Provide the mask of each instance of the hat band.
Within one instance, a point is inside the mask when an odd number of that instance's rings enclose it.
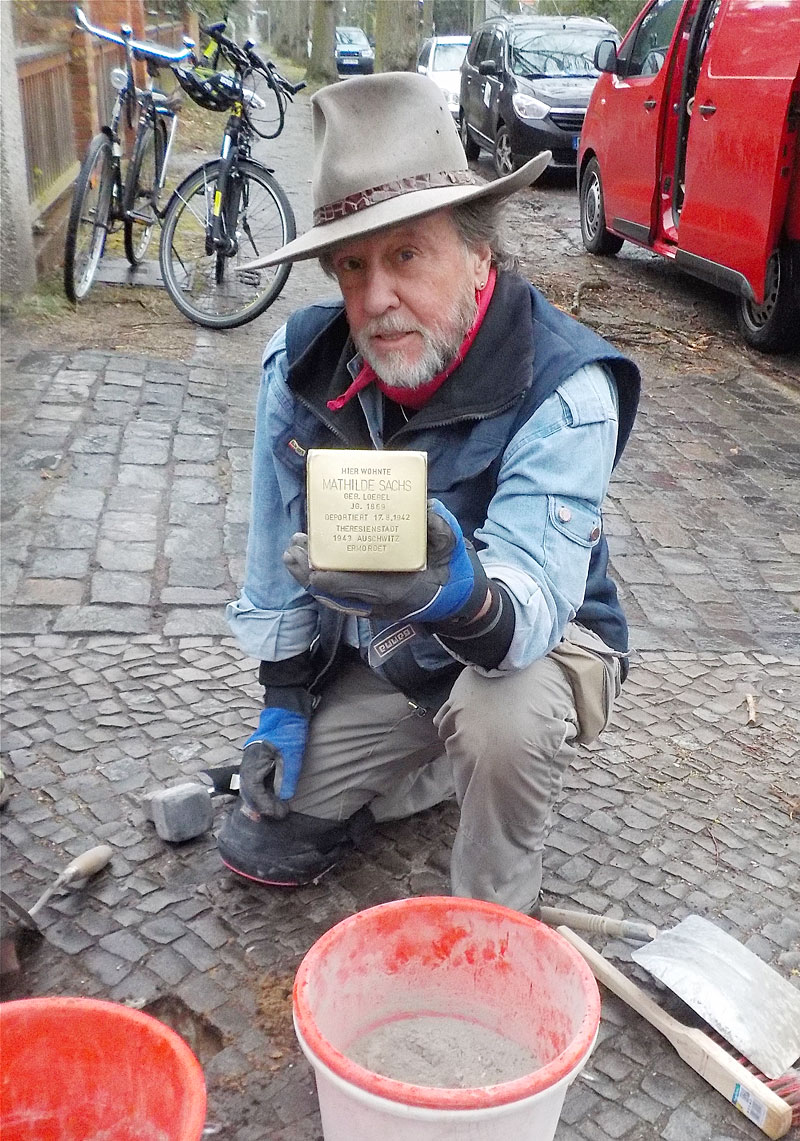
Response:
[[[415,175],[379,185],[316,208],[313,213],[313,226],[321,226],[353,214],[383,201],[416,191],[453,185],[475,185],[476,181],[470,170],[457,170]]]

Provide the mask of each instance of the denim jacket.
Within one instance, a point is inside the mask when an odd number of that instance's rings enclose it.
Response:
[[[239,600],[227,606],[228,621],[242,649],[254,658],[276,663],[310,647],[328,617],[286,571],[280,558],[293,532],[305,530],[305,454],[309,447],[406,447],[428,453],[429,492],[451,508],[475,544],[487,574],[505,585],[515,607],[515,632],[507,654],[495,673],[523,668],[553,649],[583,606],[592,554],[602,541],[602,504],[612,469],[630,430],[638,392],[638,374],[633,365],[595,335],[557,311],[517,277],[501,273],[496,293],[470,354],[439,391],[450,390],[438,404],[437,396],[390,440],[382,439],[382,395],[371,385],[338,414],[326,410],[325,399],[344,390],[356,366],[351,343],[331,355],[324,381],[311,369],[310,389],[290,376],[286,326],[274,335],[265,352],[254,443],[251,517],[244,588]],[[551,375],[557,361],[585,360],[538,402],[530,399],[534,355],[541,353]],[[410,644],[418,668],[434,672],[455,661],[436,639],[423,635]],[[363,620],[352,620],[348,638],[365,648],[376,629]],[[619,382],[624,385],[625,426],[619,432]],[[619,609],[612,583],[605,576],[605,557],[600,568],[614,608]],[[337,317],[342,304],[331,303],[330,316]],[[576,356],[575,344],[587,340]]]

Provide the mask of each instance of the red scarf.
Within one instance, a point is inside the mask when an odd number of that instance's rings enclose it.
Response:
[[[374,381],[382,393],[390,399],[404,406],[417,410],[424,406],[438,389],[463,361],[475,338],[484,318],[492,296],[496,280],[496,270],[492,266],[485,286],[480,290],[476,290],[477,313],[473,322],[453,359],[448,366],[429,381],[415,388],[397,387],[389,385],[380,379],[370,365],[364,362],[361,369],[344,393],[326,403],[330,411],[338,411],[354,396]]]

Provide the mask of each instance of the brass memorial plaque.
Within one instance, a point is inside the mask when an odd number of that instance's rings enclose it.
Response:
[[[307,458],[307,519],[310,565],[320,570],[388,571],[415,571],[425,568],[427,555],[427,456],[425,452],[310,449]]]

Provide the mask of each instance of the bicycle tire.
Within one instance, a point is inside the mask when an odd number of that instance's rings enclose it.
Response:
[[[83,299],[91,287],[104,251],[113,187],[112,144],[106,134],[99,134],[92,139],[76,179],[66,233],[64,257],[64,287],[67,296],[74,304]]]
[[[132,266],[140,265],[146,255],[158,217],[159,183],[166,153],[167,141],[166,126],[161,118],[157,117],[154,123],[149,119],[138,132],[126,177],[123,195],[123,205],[125,214],[133,212],[141,216],[141,221],[125,217],[123,229],[126,258]]]
[[[236,225],[237,251],[220,262],[220,251],[206,252],[206,234],[221,160],[214,160],[196,169],[176,189],[165,211],[160,246],[160,266],[165,287],[179,310],[196,324],[215,329],[234,328],[251,321],[265,311],[279,295],[289,275],[291,265],[285,264],[242,273],[236,267],[284,245],[296,235],[295,218],[287,196],[278,182],[261,163],[249,159],[238,162],[237,174],[243,181],[235,191],[241,195]],[[222,203],[222,218],[228,220],[229,212]],[[220,276],[220,266],[227,267]]]

